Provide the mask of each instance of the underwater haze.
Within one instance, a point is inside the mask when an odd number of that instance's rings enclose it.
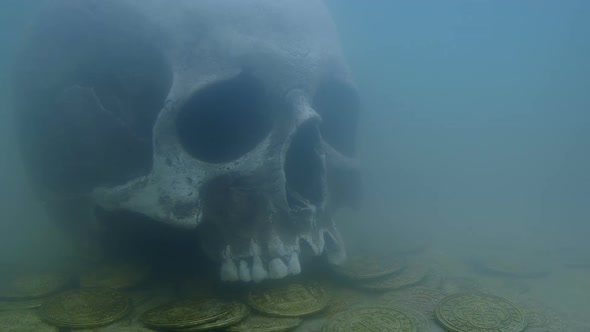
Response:
[[[537,300],[561,314],[573,327],[570,332],[590,331],[590,52],[590,0],[452,0],[396,1],[326,0],[340,35],[340,41],[361,99],[357,144],[363,183],[363,199],[360,209],[346,209],[338,213],[337,223],[350,249],[367,248],[375,252],[390,252],[392,247],[417,248],[451,278],[475,280],[500,294],[515,294]],[[71,245],[44,214],[43,203],[36,200],[22,165],[17,144],[10,97],[11,67],[26,26],[44,1],[4,0],[0,2],[0,129],[0,198],[0,263],[59,259]],[[516,257],[532,269],[513,275],[497,266],[513,264]]]

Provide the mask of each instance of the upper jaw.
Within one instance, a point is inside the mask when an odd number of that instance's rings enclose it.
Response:
[[[272,232],[262,240],[251,238],[246,247],[244,240],[225,245],[219,253],[220,263],[220,278],[224,281],[260,282],[267,279],[281,279],[288,276],[301,274],[301,260],[307,256],[324,256],[333,264],[340,264],[345,260],[346,256],[340,236],[335,227],[321,227],[308,232],[304,232],[290,237],[280,236],[276,233]]]

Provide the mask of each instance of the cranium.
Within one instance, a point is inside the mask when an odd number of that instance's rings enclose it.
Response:
[[[36,186],[62,219],[80,215],[67,210],[89,210],[95,207],[110,211],[127,210],[176,227],[200,228],[200,243],[211,257],[220,261],[222,280],[259,281],[268,278],[279,278],[301,272],[300,255],[307,251],[314,255],[324,255],[335,264],[346,258],[341,239],[331,216],[337,208],[357,202],[359,177],[354,155],[355,131],[359,105],[354,85],[342,55],[334,25],[322,1],[278,0],[83,0],[51,1],[33,25],[15,67],[14,92],[23,156]],[[67,204],[52,202],[61,196]]]

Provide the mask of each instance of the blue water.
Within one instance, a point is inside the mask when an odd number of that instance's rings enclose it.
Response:
[[[590,1],[580,0],[466,0],[382,1],[326,0],[340,33],[343,49],[356,81],[362,103],[358,142],[364,182],[364,206],[360,213],[363,222],[348,220],[342,229],[351,233],[369,228],[403,234],[410,229],[435,234],[444,248],[456,245],[463,251],[478,250],[478,244],[489,243],[555,252],[564,248],[576,253],[589,253],[590,210]],[[0,145],[3,152],[0,156],[0,257],[8,260],[38,251],[60,251],[61,239],[44,216],[40,203],[34,199],[22,170],[15,142],[7,88],[11,61],[24,27],[42,1],[1,0],[0,5]],[[568,310],[590,311],[590,271],[558,272],[545,283],[538,283],[538,298],[554,298],[552,305]]]

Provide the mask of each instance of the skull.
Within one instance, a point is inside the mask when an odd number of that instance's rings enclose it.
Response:
[[[70,204],[48,203],[62,210],[96,207],[109,211],[129,211],[172,226],[199,229],[200,243],[211,258],[219,260],[222,280],[260,281],[301,273],[300,255],[323,255],[335,265],[345,260],[345,251],[332,217],[337,208],[358,203],[359,174],[354,155],[355,135],[359,106],[356,90],[342,55],[334,25],[322,1],[274,0],[175,0],[64,0],[51,2],[34,23],[14,68],[14,98],[23,156],[34,182],[43,197],[61,197]]]

